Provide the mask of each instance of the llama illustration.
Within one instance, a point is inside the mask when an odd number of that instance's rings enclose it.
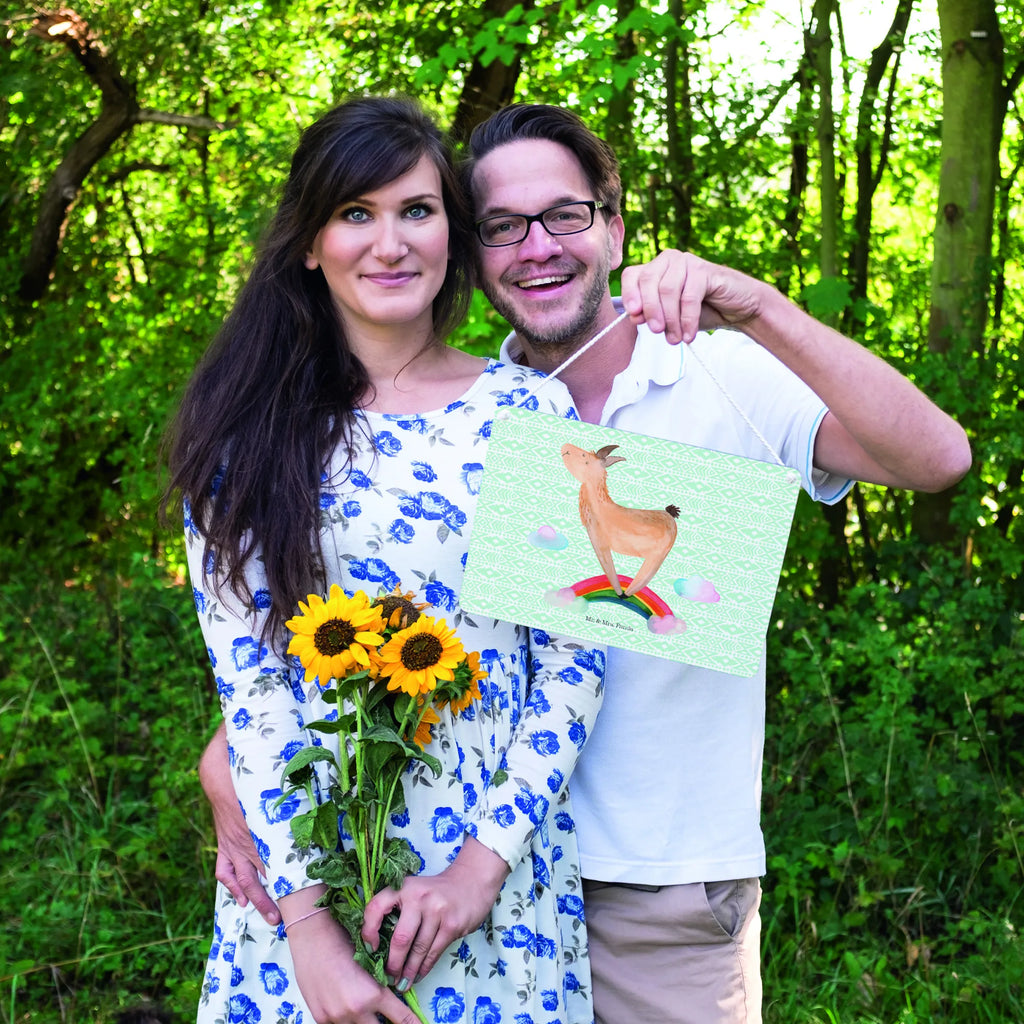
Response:
[[[674,544],[677,534],[678,506],[670,505],[663,510],[632,509],[618,504],[610,497],[607,486],[607,468],[625,458],[609,454],[619,445],[608,445],[597,451],[588,451],[567,443],[562,446],[561,456],[567,469],[580,482],[579,513],[599,562],[616,594],[623,597],[623,591],[612,557],[612,552],[645,559],[624,593],[629,598],[643,589],[653,578]]]

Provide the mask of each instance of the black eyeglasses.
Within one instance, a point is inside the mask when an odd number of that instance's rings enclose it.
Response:
[[[593,224],[596,210],[607,206],[604,202],[587,200],[559,204],[534,215],[508,214],[484,218],[475,223],[476,232],[482,244],[488,247],[499,247],[520,243],[527,237],[532,223],[539,222],[551,236],[570,235],[588,230]]]

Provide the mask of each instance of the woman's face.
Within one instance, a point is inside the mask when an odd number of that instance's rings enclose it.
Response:
[[[432,304],[445,279],[449,254],[449,232],[438,168],[424,155],[412,170],[386,185],[339,206],[316,235],[304,264],[311,270],[321,268],[346,330],[389,325],[432,326]]]

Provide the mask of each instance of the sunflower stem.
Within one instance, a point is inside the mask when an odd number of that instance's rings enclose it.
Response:
[[[364,908],[374,894],[367,858],[367,833],[366,810],[362,805],[362,798],[364,770],[364,760],[362,754],[362,743],[365,714],[363,703],[364,694],[361,690],[355,702],[357,710],[356,721],[356,735],[354,747],[355,773],[355,792],[356,798],[355,807],[359,808],[358,816],[360,820],[355,823],[357,827],[353,829],[353,841],[356,845],[363,892]]]
[[[318,802],[314,790],[312,779],[311,776],[305,783],[306,796],[310,807],[314,808],[318,806]]]
[[[347,736],[342,736],[339,741],[339,754],[338,758],[339,778],[339,784],[343,792],[348,792],[350,785],[350,758],[348,748],[348,740]]]
[[[424,701],[422,705],[413,697],[408,696],[398,731],[403,740],[410,743],[410,736],[414,738],[431,702]],[[386,835],[387,822],[390,816],[396,790],[400,784],[402,771],[393,775],[383,807],[383,812],[375,830],[374,849],[375,859],[379,860],[383,855],[383,846]]]
[[[424,1024],[430,1024],[421,1007],[413,987],[410,987],[404,995],[404,1000],[420,1021]]]
[[[400,781],[400,775],[395,775],[392,779],[387,795],[382,808],[382,812],[376,824],[374,840],[374,858],[376,864],[383,857],[383,847],[386,836],[387,823],[390,817],[395,792]]]

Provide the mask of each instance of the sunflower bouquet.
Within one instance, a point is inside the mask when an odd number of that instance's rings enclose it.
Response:
[[[323,744],[304,747],[290,759],[283,771],[283,800],[298,792],[308,795],[310,809],[290,819],[296,843],[326,851],[306,868],[309,876],[324,883],[327,891],[317,900],[346,928],[354,943],[356,960],[383,985],[390,936],[397,914],[386,919],[377,952],[367,950],[360,936],[365,907],[371,897],[385,887],[399,888],[406,876],[419,870],[420,861],[405,839],[387,835],[388,821],[405,808],[401,777],[415,760],[424,763],[439,777],[442,764],[426,750],[443,707],[458,715],[480,698],[479,681],[484,678],[477,652],[468,653],[446,621],[423,614],[427,608],[397,588],[372,600],[361,590],[348,598],[338,585],[332,585],[327,601],[315,594],[299,604],[302,613],[285,623],[293,635],[287,651],[300,659],[307,683],[316,679],[324,702],[338,706],[337,717],[309,723],[306,728],[325,734],[341,734],[337,755]],[[328,800],[318,802],[313,767],[316,762],[326,762],[331,781]],[[403,998],[423,1018],[411,988]],[[341,849],[338,833],[352,837],[351,849]]]

